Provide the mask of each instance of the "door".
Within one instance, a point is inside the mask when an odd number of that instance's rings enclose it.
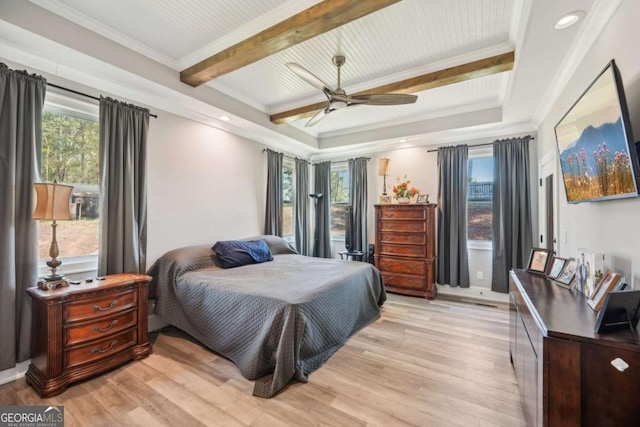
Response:
[[[539,178],[539,222],[538,226],[539,234],[537,243],[540,247],[550,249],[557,251],[557,223],[557,166],[556,156],[555,152],[544,157],[539,164]]]

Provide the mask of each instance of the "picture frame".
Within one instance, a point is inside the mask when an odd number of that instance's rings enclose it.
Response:
[[[600,333],[607,329],[614,329],[622,327],[627,327],[635,329],[640,319],[640,289],[633,291],[616,291],[608,292],[605,296],[602,308],[598,313],[594,327],[594,332]]]
[[[639,171],[637,153],[633,146],[634,141],[631,131],[630,120],[621,77],[614,60],[611,60],[557,124],[554,128],[561,169],[561,175],[568,204],[639,196],[637,183]],[[620,157],[623,161],[616,167],[614,159]]]
[[[547,277],[555,280],[560,274],[564,268],[566,263],[569,259],[554,256],[550,264],[548,273]]]
[[[563,268],[561,272],[554,280],[557,284],[564,287],[571,288],[573,282],[576,274],[577,264],[576,259],[572,258],[567,259]]]
[[[595,252],[584,248],[578,248],[578,252],[576,258],[577,262],[576,279],[576,288],[588,298],[592,297],[595,292],[596,285],[598,284],[604,273],[603,272],[604,254]]]
[[[418,194],[416,200],[416,204],[427,204],[429,203],[428,198],[429,198],[429,194]]]
[[[380,195],[379,200],[379,204],[392,204],[392,196],[390,195]]]
[[[620,275],[610,270],[608,270],[605,274],[600,282],[597,286],[597,288],[593,296],[587,300],[587,304],[595,311],[598,312],[602,306],[605,297],[607,293],[613,290],[621,278]]]
[[[533,273],[546,275],[548,266],[552,256],[552,250],[544,248],[532,248],[527,268],[527,271]]]

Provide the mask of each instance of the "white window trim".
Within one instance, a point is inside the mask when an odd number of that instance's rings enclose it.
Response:
[[[75,97],[71,95],[58,93],[54,90],[47,90],[44,110],[71,116],[79,119],[98,122],[99,118],[99,105]],[[60,269],[64,274],[73,274],[97,271],[98,267],[98,254],[63,258],[59,258],[62,262]],[[52,270],[45,264],[51,258],[44,258],[38,260],[38,272],[39,276],[45,276],[50,274]],[[76,186],[74,183],[74,187],[95,187],[81,184]]]
[[[493,145],[477,147],[470,146],[469,148],[468,159],[475,159],[487,157],[493,157]],[[492,241],[478,240],[468,240],[467,243],[468,249],[474,250],[491,251],[493,247]]]

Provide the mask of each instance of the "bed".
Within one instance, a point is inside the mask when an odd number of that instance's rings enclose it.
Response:
[[[225,269],[210,246],[191,246],[170,251],[157,260],[147,273],[153,277],[150,288],[150,298],[156,298],[155,313],[167,322],[186,332],[214,351],[233,361],[244,377],[255,382],[253,394],[260,397],[272,397],[293,380],[307,382],[309,374],[319,367],[357,331],[378,318],[386,295],[380,272],[368,263],[300,256],[284,239],[275,236],[258,236],[248,240],[264,240],[273,256],[273,261]]]

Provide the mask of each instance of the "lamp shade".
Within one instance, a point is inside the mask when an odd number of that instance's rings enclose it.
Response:
[[[388,176],[389,174],[389,167],[390,159],[386,158],[383,158],[379,159],[379,170],[378,172],[379,176]]]
[[[71,220],[70,212],[69,208],[70,204],[70,197],[74,186],[62,185],[55,183],[34,183],[37,197],[37,202],[35,210],[31,219],[38,220]]]

